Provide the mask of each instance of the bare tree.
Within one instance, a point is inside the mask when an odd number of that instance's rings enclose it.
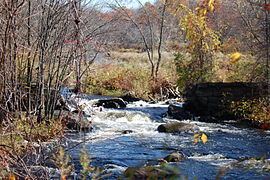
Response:
[[[264,67],[264,74],[262,74],[263,80],[269,84],[269,62],[270,54],[269,56],[270,49],[269,51],[270,45],[269,34],[270,30],[269,15],[269,9],[267,9],[267,5],[270,3],[266,0],[239,0],[236,2],[236,12],[238,12],[242,21],[241,27],[244,32],[242,36],[245,43],[252,52],[256,55],[258,64]]]
[[[116,19],[111,19],[107,21],[100,21],[100,13],[94,6],[90,5],[91,1],[65,0],[17,0],[7,1],[1,0],[0,7],[0,21],[2,25],[0,28],[0,45],[1,49],[0,54],[0,89],[1,107],[10,111],[27,111],[28,115],[32,114],[37,116],[39,123],[43,120],[52,118],[60,88],[64,85],[67,79],[75,76],[76,82],[76,90],[81,90],[81,80],[92,64],[101,49],[102,44],[97,41],[102,39],[99,37],[108,32],[107,26]]]
[[[157,8],[158,8],[159,5],[161,7],[161,11],[159,13],[158,9],[153,10],[156,11],[156,14],[152,14],[155,12],[153,12],[144,5],[142,3],[140,0],[136,0],[136,2],[140,4],[141,8],[142,9],[140,9],[143,15],[143,21],[147,22],[145,23],[140,23],[140,20],[137,19],[133,13],[136,10],[131,10],[124,7],[119,1],[115,0],[116,7],[115,5],[111,5],[112,8],[117,11],[130,22],[132,23],[137,30],[140,36],[142,42],[144,46],[144,50],[146,51],[149,63],[151,67],[151,78],[152,76],[154,80],[158,75],[159,70],[162,59],[162,48],[164,32],[165,24],[166,13],[166,9],[168,4],[168,1],[166,0],[158,5]],[[155,56],[156,51],[157,55]],[[157,29],[157,31],[154,30]]]
[[[168,0],[165,0],[163,5],[161,15],[160,30],[159,38],[158,47],[157,52],[158,50],[158,58],[156,66],[155,76],[157,77],[158,76],[159,66],[160,68],[160,63],[162,59],[161,46],[162,48],[163,37],[164,25],[165,17],[166,9],[168,4]]]

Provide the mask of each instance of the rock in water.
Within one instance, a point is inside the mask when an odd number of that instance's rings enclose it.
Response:
[[[84,132],[88,132],[92,130],[93,129],[91,121],[87,120],[87,117],[84,115],[74,114],[69,112],[63,111],[62,114],[63,119],[62,120],[65,125],[66,126],[68,130],[80,131]],[[57,113],[56,114],[57,116]]]
[[[180,173],[178,169],[171,166],[172,165],[166,164],[162,164],[164,165],[156,166],[146,166],[138,168],[135,168],[131,167],[127,168],[125,172],[124,173],[125,177],[132,180],[137,180],[156,179],[176,179],[180,177]]]
[[[128,93],[120,97],[122,99],[127,102],[134,102],[142,100],[141,99],[136,97],[133,95],[131,94],[133,93]]]
[[[179,162],[186,159],[186,156],[181,152],[176,152],[172,153],[165,157],[164,160],[166,160],[168,162]]]
[[[129,134],[134,132],[131,130],[125,130],[120,133],[125,134]]]
[[[157,132],[172,133],[179,133],[189,131],[194,131],[196,127],[194,126],[196,125],[186,123],[178,122],[172,122],[174,123],[169,123],[160,125],[157,130],[159,131]]]
[[[181,120],[191,119],[192,117],[192,115],[182,107],[182,104],[170,104],[168,108],[168,115],[176,119]]]
[[[125,100],[124,102],[123,99],[119,98],[114,98],[116,99],[112,99],[98,100],[98,101],[95,105],[99,107],[99,106],[103,106],[105,108],[116,108],[114,109],[121,108],[125,108],[126,106]]]

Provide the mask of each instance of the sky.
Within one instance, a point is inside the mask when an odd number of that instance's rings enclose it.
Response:
[[[133,8],[136,8],[140,6],[140,5],[136,0],[132,0],[134,1],[131,1],[131,3],[129,3],[128,2],[127,7]],[[144,4],[147,2],[151,2],[152,3],[156,0],[140,0],[141,3]]]
[[[156,0],[140,0],[142,4],[146,3],[147,2],[151,2],[152,3]],[[136,4],[135,5],[137,4],[136,1],[132,3]]]
[[[136,1],[138,0],[119,0],[117,1],[121,2],[122,5],[124,5],[129,8],[136,8],[140,7],[140,4]],[[94,2],[98,2],[98,3],[102,2],[102,1],[106,3],[113,2],[115,1],[113,0],[93,0]],[[144,4],[147,2],[149,2],[153,3],[157,0],[140,0],[141,3]]]

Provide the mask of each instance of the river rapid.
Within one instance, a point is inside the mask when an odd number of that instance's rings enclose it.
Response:
[[[79,161],[80,152],[82,148],[86,149],[92,160],[92,165],[104,168],[106,173],[109,174],[105,179],[116,179],[123,178],[123,172],[129,167],[140,167],[146,165],[157,164],[158,160],[163,158],[169,154],[176,151],[181,151],[187,156],[186,160],[176,163],[171,164],[179,171],[182,176],[191,179],[215,179],[222,168],[226,170],[221,179],[270,179],[269,165],[270,157],[270,131],[263,131],[256,129],[242,128],[236,127],[228,123],[206,123],[193,120],[187,120],[183,122],[194,124],[202,131],[208,135],[208,142],[205,144],[201,143],[195,144],[193,138],[194,132],[184,132],[176,134],[158,133],[157,128],[160,124],[176,120],[170,118],[166,116],[168,105],[164,102],[152,104],[142,101],[128,103],[127,108],[119,109],[106,109],[93,111],[92,106],[93,102],[96,97],[88,97],[77,100],[84,106],[84,111],[89,116],[87,120],[91,120],[94,127],[93,131],[86,133],[68,134],[68,141],[69,153],[71,156],[77,172],[81,169]],[[253,158],[259,159],[263,158],[265,160],[257,160]],[[268,172],[264,170],[268,168]]]

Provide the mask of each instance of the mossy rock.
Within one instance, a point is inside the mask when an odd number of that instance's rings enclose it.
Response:
[[[178,162],[182,161],[186,159],[186,156],[181,152],[175,152],[173,153],[172,153],[165,157],[164,160],[166,160],[168,162]]]
[[[126,177],[130,180],[137,180],[156,179],[178,179],[179,176],[180,178],[180,173],[178,169],[168,164],[162,164],[164,165],[156,166],[146,166],[138,168],[131,167],[127,168],[125,172],[124,173],[125,177]]]
[[[157,130],[159,131],[157,132],[170,133],[178,133],[190,131],[194,131],[196,127],[195,125],[181,122],[172,122],[174,123],[169,123],[160,125]]]

